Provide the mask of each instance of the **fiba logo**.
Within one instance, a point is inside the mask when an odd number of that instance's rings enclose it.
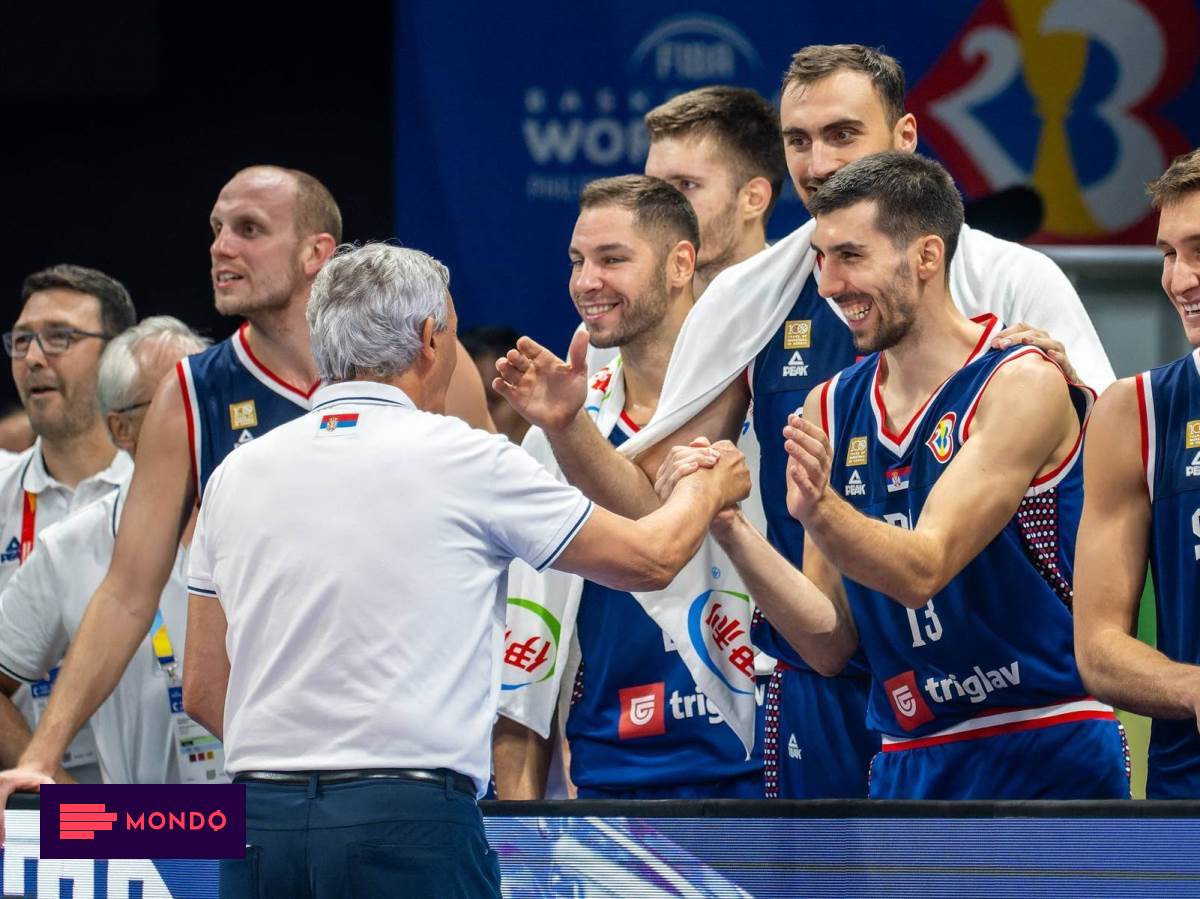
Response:
[[[908,685],[902,685],[892,690],[893,702],[898,713],[905,717],[911,718],[917,713],[917,703]]]
[[[658,682],[649,684],[619,689],[619,700],[620,714],[618,724],[618,735],[621,740],[633,739],[664,734],[666,730],[665,715],[665,682]]]
[[[595,178],[642,167],[649,145],[642,118],[647,111],[678,93],[707,83],[749,83],[763,66],[756,48],[736,26],[717,16],[689,13],[662,20],[639,39],[629,58],[623,82],[588,86],[590,71],[583,67],[559,85],[528,85],[523,92],[521,131],[525,147],[534,168],[526,177],[526,199],[575,202],[582,185]]]
[[[649,75],[659,82],[691,82],[698,83],[731,82],[746,75],[745,68],[759,70],[762,64],[758,53],[742,32],[726,20],[710,15],[684,14],[663,20],[640,41],[629,62],[629,71],[645,76]]]

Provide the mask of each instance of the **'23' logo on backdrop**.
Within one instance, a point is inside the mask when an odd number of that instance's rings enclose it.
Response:
[[[1046,214],[1039,240],[1054,242],[1137,242],[1153,239],[1153,219],[1142,185],[1159,175],[1171,158],[1190,149],[1187,137],[1161,115],[1161,110],[1188,82],[1194,72],[1200,23],[1192,0],[985,0],[940,58],[909,95],[909,106],[918,116],[921,134],[970,196],[985,194],[1016,184],[1031,184],[1044,198]]]

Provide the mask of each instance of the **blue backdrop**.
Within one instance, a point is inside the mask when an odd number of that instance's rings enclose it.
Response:
[[[707,83],[749,85],[773,100],[792,52],[808,43],[857,42],[883,46],[900,59],[908,75],[910,108],[918,117],[923,151],[944,160],[970,199],[1023,183],[1042,193],[1047,212],[1040,242],[1150,242],[1154,226],[1141,187],[1175,155],[1200,143],[1200,80],[1196,78],[1197,0],[973,0],[910,2],[697,2],[683,8],[662,2],[579,4],[533,2],[471,6],[426,0],[410,0],[397,5],[395,71],[395,234],[403,243],[432,252],[450,266],[462,325],[510,324],[562,351],[577,319],[566,292],[566,251],[581,185],[596,177],[641,170],[647,146],[640,116],[673,94]],[[789,188],[771,223],[770,235],[778,238],[805,219],[803,208]]]

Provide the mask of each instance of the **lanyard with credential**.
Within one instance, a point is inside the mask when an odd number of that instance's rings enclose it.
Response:
[[[28,490],[23,490],[23,498],[18,565],[23,565],[32,552],[35,542],[38,495]],[[30,684],[35,724],[40,720],[48,703],[50,692],[58,671],[57,665],[49,673],[48,677]],[[97,757],[90,740],[81,739],[78,735],[65,753],[63,763],[64,767],[71,767],[94,762]],[[21,475],[23,482],[25,472]],[[28,462],[25,471],[29,468]]]
[[[172,720],[174,738],[181,782],[190,784],[228,782],[224,769],[224,754],[222,744],[208,731],[192,719],[184,710],[182,682],[178,672],[178,664],[161,609],[156,611],[150,634],[152,647],[157,664],[166,677],[168,702]]]

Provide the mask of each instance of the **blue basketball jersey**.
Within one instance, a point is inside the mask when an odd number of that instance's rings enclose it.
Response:
[[[1156,598],[1158,648],[1171,659],[1193,665],[1200,664],[1200,606],[1197,570],[1200,557],[1200,349],[1180,359],[1135,377],[1141,425],[1143,461],[1152,504],[1150,559]],[[1200,798],[1200,736],[1195,719],[1172,720],[1154,719],[1148,757],[1147,798]]]
[[[571,779],[580,787],[617,789],[634,787],[688,785],[720,781],[762,771],[762,752],[758,744],[748,761],[740,741],[699,688],[668,637],[632,595],[585,580],[575,627],[582,659],[565,728],[571,751]],[[609,439],[617,447],[637,428],[623,414]],[[761,732],[761,698],[756,733]]]
[[[808,279],[786,321],[754,360],[751,382],[753,398],[753,423],[760,447],[759,483],[769,543],[798,569],[803,567],[804,529],[788,512],[786,504],[786,470],[787,460],[782,433],[789,415],[802,409],[810,390],[855,362],[857,355],[849,329],[833,310],[828,301],[818,294],[816,274]],[[755,615],[752,637],[755,646],[793,668],[812,670],[760,614]]]
[[[846,589],[873,680],[868,723],[884,734],[884,752],[893,744],[908,748],[1088,718],[1114,719],[1110,708],[1087,698],[1074,661],[1071,611],[1074,543],[1082,504],[1082,437],[1062,465],[1031,483],[1016,513],[991,543],[922,608],[911,611],[885,595],[845,578]],[[822,390],[821,418],[834,450],[831,489],[864,514],[906,528],[915,526],[932,489],[969,436],[973,415],[991,377],[1003,364],[1042,351],[1022,345],[998,352],[986,348],[999,323],[990,315],[977,319],[986,329],[967,363],[940,386],[900,433],[889,431],[879,380],[880,355],[874,354],[834,377]],[[1085,421],[1094,394],[1073,386],[1071,392],[1081,422]]]
[[[198,502],[211,474],[230,452],[251,439],[300,416],[309,410],[311,396],[319,385],[314,383],[306,394],[279,379],[255,358],[245,338],[245,322],[234,335],[198,354],[183,358],[177,366],[188,422],[188,435]]]

